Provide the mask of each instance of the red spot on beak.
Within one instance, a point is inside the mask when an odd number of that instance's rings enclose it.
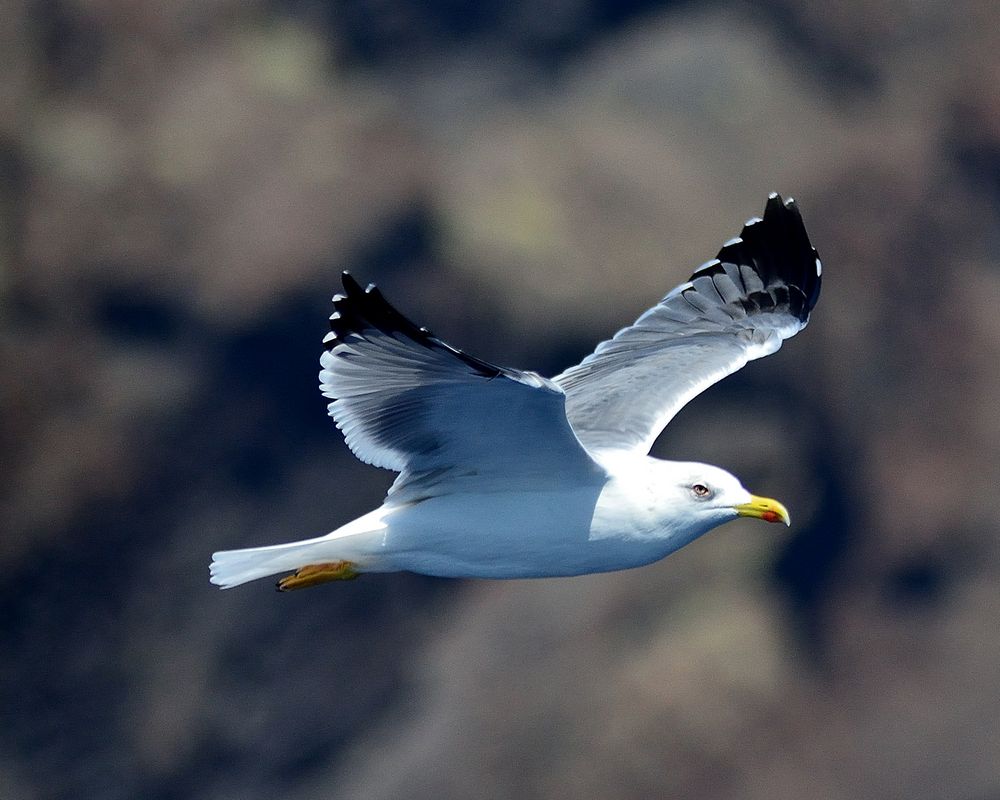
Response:
[[[772,523],[776,523],[784,521],[779,514],[773,511],[768,510],[763,512],[760,518],[767,522]]]

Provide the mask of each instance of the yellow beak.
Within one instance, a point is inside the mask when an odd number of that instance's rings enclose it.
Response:
[[[772,523],[783,522],[786,526],[790,526],[790,516],[783,504],[773,499],[751,495],[751,500],[746,503],[734,506],[739,516],[758,518]]]

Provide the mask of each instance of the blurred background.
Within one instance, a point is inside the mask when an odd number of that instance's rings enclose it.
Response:
[[[400,0],[202,0],[166,4],[112,0],[7,1],[0,41],[0,798],[656,798],[1000,798],[1000,559],[997,518],[1000,374],[1000,15],[994,2],[894,0],[404,2]],[[760,212],[771,189],[796,197],[825,266],[823,296],[807,332],[701,396],[677,418],[654,452],[719,464],[792,509],[791,531],[745,521],[723,527],[662,563],[630,572],[555,581],[462,582],[397,573],[280,596],[267,580],[222,593],[207,583],[211,551],[321,535],[378,504],[392,476],[356,462],[327,416],[315,377],[331,298],[346,267],[447,341],[499,363],[555,374],[654,303]]]

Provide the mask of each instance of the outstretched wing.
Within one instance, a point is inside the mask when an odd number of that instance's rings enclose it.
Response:
[[[647,452],[666,424],[693,397],[754,359],[769,355],[805,326],[820,293],[821,263],[810,242],[795,202],[771,193],[762,218],[749,219],[738,238],[727,243],[716,256],[631,325],[600,344],[590,356],[553,379],[567,393],[566,412],[577,436],[589,450],[618,449]]]
[[[364,290],[347,272],[343,274],[344,293],[334,297],[334,308],[319,375],[322,393],[333,400],[327,408],[354,454],[364,462],[400,472],[392,491],[417,482],[440,484],[447,477],[463,476],[489,479],[494,489],[556,476],[593,475],[598,469],[575,435],[565,415],[565,393],[556,384],[536,374],[494,366],[454,348],[409,321],[392,306],[373,285]]]

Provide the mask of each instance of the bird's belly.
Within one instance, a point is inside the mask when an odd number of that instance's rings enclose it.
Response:
[[[662,542],[631,539],[625,536],[592,537],[592,527],[601,487],[587,487],[558,491],[468,494],[436,497],[391,512],[379,557],[387,567],[447,577],[515,578],[565,576],[630,568],[654,561],[667,553]]]

